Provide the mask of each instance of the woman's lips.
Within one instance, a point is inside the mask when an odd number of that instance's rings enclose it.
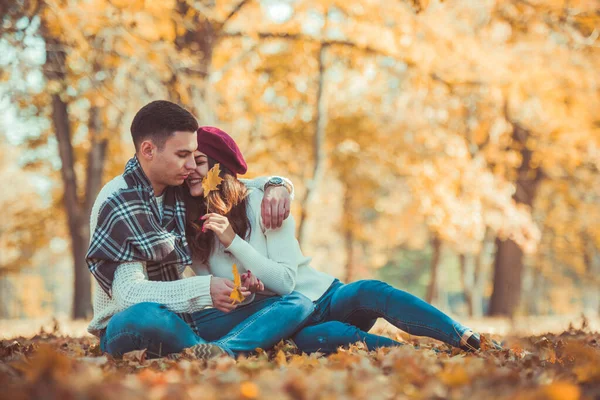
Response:
[[[196,178],[192,178],[194,179],[188,179],[187,181],[190,186],[194,186],[202,182],[202,179]]]

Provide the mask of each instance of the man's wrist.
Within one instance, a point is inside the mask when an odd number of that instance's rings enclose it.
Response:
[[[292,192],[292,188],[290,184],[286,181],[280,177],[276,176],[274,176],[269,179],[264,186],[264,188],[265,192],[267,188],[272,187],[276,187],[280,186],[285,187],[289,194],[293,193]]]

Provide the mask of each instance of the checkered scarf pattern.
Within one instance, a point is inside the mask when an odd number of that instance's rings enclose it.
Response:
[[[164,193],[162,219],[151,183],[143,171],[138,159],[134,157],[128,161],[123,176],[128,186],[108,199],[101,207],[98,218],[98,224],[93,234],[86,258],[89,269],[105,292],[112,298],[112,285],[118,264],[129,262],[144,262],[149,280],[156,281],[172,281],[180,279],[181,274],[187,265],[191,264],[190,252],[185,234],[185,206],[181,189],[177,187],[168,187]],[[178,314],[187,322],[192,325],[190,316],[186,314]]]

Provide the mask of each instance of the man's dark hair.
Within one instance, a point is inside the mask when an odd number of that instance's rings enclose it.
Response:
[[[136,151],[144,140],[149,139],[157,146],[159,150],[162,150],[168,138],[176,131],[195,132],[199,127],[197,120],[190,112],[178,105],[168,101],[161,100],[154,101],[141,108],[136,114],[131,125],[131,132]]]

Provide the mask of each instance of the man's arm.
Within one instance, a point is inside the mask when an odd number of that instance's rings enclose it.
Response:
[[[124,309],[142,302],[153,302],[163,304],[171,311],[189,313],[213,306],[210,290],[212,276],[198,276],[180,280],[167,282],[151,281],[147,279],[144,273],[144,264],[139,262],[122,263],[117,268],[112,286],[113,299],[117,302],[120,308]]]

